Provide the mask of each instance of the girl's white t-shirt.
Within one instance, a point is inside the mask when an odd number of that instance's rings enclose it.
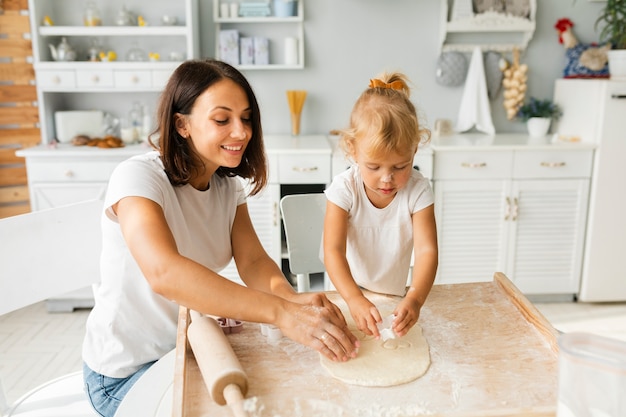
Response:
[[[95,306],[88,317],[83,348],[83,359],[92,370],[107,376],[117,378],[127,377],[137,371],[142,365],[159,359],[175,347],[177,328],[178,304],[153,292],[126,245],[116,216],[111,207],[117,202],[128,196],[138,196],[152,200],[161,206],[180,253],[218,273],[231,261],[232,253],[230,236],[238,204],[245,204],[245,194],[242,183],[236,178],[223,178],[213,175],[208,191],[200,191],[189,185],[175,187],[171,185],[166,175],[158,152],[153,151],[146,154],[133,157],[121,163],[114,171],[109,181],[102,219],[101,281],[95,288]]]
[[[418,170],[413,170],[409,181],[396,195],[387,207],[380,209],[375,207],[367,197],[358,166],[354,165],[335,177],[325,193],[329,201],[348,212],[348,226],[346,248],[346,255],[352,276],[357,284],[366,289],[381,293],[403,296],[405,292],[413,247],[413,237],[412,214],[434,204],[430,182]]]

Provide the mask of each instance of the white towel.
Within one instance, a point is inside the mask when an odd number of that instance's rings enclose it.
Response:
[[[469,130],[475,126],[477,130],[489,134],[494,134],[495,130],[492,120],[490,106],[487,89],[482,53],[480,48],[476,47],[473,52],[469,66],[462,98],[457,122],[456,131],[460,132],[464,132]]]

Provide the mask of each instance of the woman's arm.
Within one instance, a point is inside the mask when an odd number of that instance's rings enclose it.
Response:
[[[327,306],[313,306],[294,303],[264,290],[271,289],[287,297],[291,291],[280,281],[278,268],[263,250],[253,229],[245,205],[239,206],[233,228],[232,243],[244,246],[235,250],[242,265],[242,273],[254,288],[246,288],[219,275],[198,263],[180,254],[160,206],[149,199],[138,197],[126,197],[114,205],[126,243],[153,291],[179,304],[203,313],[234,318],[247,321],[276,324],[289,337],[318,351],[333,360],[345,360],[355,355],[355,339],[333,309]],[[252,274],[254,266],[259,268],[258,273]],[[253,243],[244,243],[245,239],[251,239]],[[246,256],[245,249],[250,249],[251,253]]]

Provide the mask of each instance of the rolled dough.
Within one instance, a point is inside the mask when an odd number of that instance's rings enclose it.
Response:
[[[344,315],[350,329],[359,339],[361,343],[357,357],[346,362],[333,362],[320,354],[320,360],[323,367],[335,378],[352,385],[384,387],[403,384],[414,380],[425,374],[430,364],[429,346],[420,326],[416,324],[406,335],[400,338],[390,339],[384,342],[367,335],[358,330],[349,313]]]

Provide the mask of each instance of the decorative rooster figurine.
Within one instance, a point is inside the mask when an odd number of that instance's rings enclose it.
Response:
[[[566,53],[567,63],[563,73],[564,78],[609,78],[609,73],[608,66],[607,51],[611,49],[611,45],[607,44],[600,46],[594,43],[588,44],[580,44],[570,29],[575,25],[569,18],[563,18],[558,20],[554,26],[559,35],[559,43],[563,44],[566,49]]]

